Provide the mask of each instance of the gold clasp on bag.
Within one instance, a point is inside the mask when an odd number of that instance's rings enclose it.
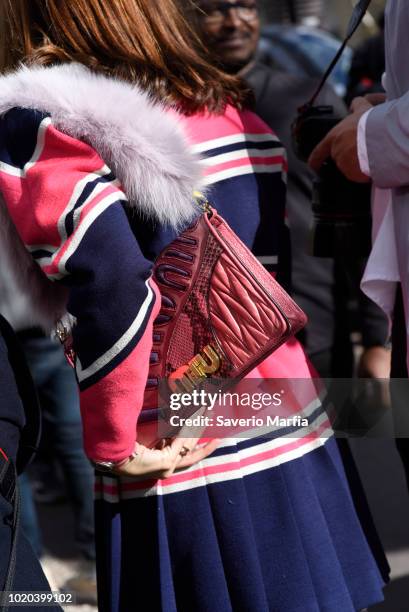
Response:
[[[219,370],[221,363],[221,359],[217,351],[210,345],[208,345],[189,362],[189,367],[188,371],[189,375],[192,379],[205,378],[215,373]]]
[[[186,391],[190,392],[202,381],[214,374],[220,369],[222,363],[222,359],[216,348],[211,345],[208,345],[199,353],[186,365],[179,368],[171,374],[170,379],[175,381],[183,387]]]

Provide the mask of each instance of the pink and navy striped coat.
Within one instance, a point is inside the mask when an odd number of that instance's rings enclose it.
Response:
[[[158,291],[151,279],[152,260],[195,214],[191,193],[200,184],[198,166],[191,153],[200,153],[210,199],[244,241],[274,273],[280,266],[279,256],[286,243],[284,228],[285,156],[280,143],[263,122],[249,112],[240,113],[231,107],[221,116],[203,115],[175,120],[161,109],[153,106],[142,93],[129,85],[91,74],[79,65],[24,70],[0,79],[0,190],[6,206],[1,207],[3,224],[11,219],[26,250],[51,282],[68,289],[68,311],[75,320],[73,335],[77,354],[76,371],[80,390],[86,453],[95,460],[121,460],[132,452],[147,377],[152,340],[152,323],[159,309]],[[33,309],[41,312],[49,295],[33,290],[35,274],[26,273],[27,291],[33,293]],[[18,273],[24,268],[31,270],[29,262],[22,265],[21,248],[12,241],[5,254]],[[187,152],[186,136],[191,150]]]

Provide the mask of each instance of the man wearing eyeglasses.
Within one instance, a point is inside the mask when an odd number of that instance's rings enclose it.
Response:
[[[260,34],[260,19],[256,0],[196,0],[199,31],[203,42],[216,61],[227,72],[243,76],[256,94],[256,111],[277,134],[286,147],[289,165],[288,184],[288,210],[291,228],[293,257],[293,296],[309,316],[309,323],[302,339],[309,355],[317,369],[323,377],[351,377],[353,367],[353,355],[348,326],[346,290],[347,282],[343,264],[307,256],[311,222],[312,174],[305,165],[297,159],[292,150],[290,127],[299,106],[303,104],[314,91],[317,84],[308,76],[296,76],[265,65],[258,60],[257,51]],[[360,365],[363,374],[376,377],[387,376],[390,354],[383,347],[387,337],[387,326],[383,315],[363,294],[359,294],[361,328],[365,349]],[[319,103],[334,105],[341,117],[345,114],[344,105],[329,85],[324,90]],[[356,270],[356,285],[359,281],[359,274]]]
[[[228,0],[224,1],[210,0],[204,0],[197,3],[199,7],[199,21],[206,35],[205,42],[208,47],[228,70],[227,71],[233,73],[242,69],[253,55],[258,44],[259,36],[259,17],[257,4],[255,0]]]

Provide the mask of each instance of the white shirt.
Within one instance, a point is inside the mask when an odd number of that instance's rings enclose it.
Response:
[[[372,204],[372,240],[373,246],[361,284],[362,291],[377,304],[381,307],[391,322],[396,292],[396,286],[400,279],[396,247],[392,200],[392,191],[388,189],[381,189],[374,186]],[[361,171],[368,176],[371,177],[366,141],[366,129],[368,116],[371,111],[369,110],[360,120],[358,128],[358,154]]]

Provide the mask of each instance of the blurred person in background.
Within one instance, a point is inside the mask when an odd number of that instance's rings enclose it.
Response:
[[[41,267],[41,280],[67,289],[69,311],[77,319],[73,331],[86,452],[98,470],[96,516],[100,611],[133,612],[139,605],[163,612],[295,611],[355,612],[382,600],[383,581],[355,513],[339,454],[325,411],[313,392],[311,421],[329,429],[328,434],[298,437],[288,449],[288,429],[277,430],[274,438],[207,440],[173,438],[154,448],[142,445],[144,425],[139,421],[151,359],[155,359],[153,324],[161,308],[161,295],[151,275],[152,261],[199,213],[191,195],[197,183],[206,182],[212,203],[274,275],[280,268],[284,251],[285,161],[281,144],[265,123],[249,110],[250,95],[242,82],[210,65],[198,51],[202,46],[173,0],[123,0],[120,4],[96,0],[57,1],[23,0],[5,3],[9,27],[3,40],[12,72],[0,81],[1,128],[0,151],[6,162],[0,167],[0,184],[9,216]],[[311,378],[309,364],[299,343],[292,338],[251,372],[256,378]],[[201,154],[201,165],[189,152]],[[18,68],[24,57],[29,67]]]
[[[409,222],[409,76],[407,68],[409,50],[407,34],[409,26],[409,3],[405,0],[389,0],[386,5],[385,20],[385,42],[386,64],[385,83],[386,95],[372,94],[364,98],[358,97],[352,102],[350,115],[334,128],[316,148],[310,158],[310,166],[317,172],[328,158],[332,158],[343,173],[350,181],[363,183],[372,181],[374,187],[373,210],[373,246],[362,284],[364,290],[385,312],[393,322],[392,333],[392,401],[398,450],[402,460],[409,487],[409,440],[408,379],[409,356],[408,345],[409,323],[409,250],[408,246]]]
[[[260,34],[260,22],[256,0],[229,1],[199,0],[196,15],[204,44],[213,58],[226,72],[242,76],[255,93],[257,114],[277,133],[286,148],[288,160],[288,180],[287,205],[292,241],[292,294],[308,315],[310,321],[300,337],[313,364],[323,378],[350,378],[354,371],[354,358],[351,337],[351,319],[348,307],[349,299],[357,297],[358,305],[358,323],[364,349],[358,369],[362,376],[384,378],[389,376],[390,362],[390,351],[385,347],[388,337],[387,321],[381,310],[358,289],[365,262],[341,261],[309,256],[310,230],[313,218],[311,205],[313,173],[294,153],[291,138],[291,126],[299,107],[311,97],[318,85],[313,79],[289,74],[258,61],[257,51]],[[319,98],[319,104],[332,105],[340,116],[345,115],[346,109],[342,101],[328,84]]]
[[[290,223],[292,250],[292,294],[308,315],[309,319],[306,329],[301,332],[300,339],[320,376],[327,379],[352,377],[354,372],[354,359],[348,308],[348,296],[352,286],[356,288],[359,301],[359,323],[364,349],[359,366],[359,374],[365,377],[388,378],[390,371],[390,350],[385,347],[388,336],[387,321],[381,310],[359,290],[360,274],[364,266],[350,259],[346,270],[346,261],[319,258],[308,255],[312,217],[311,209],[313,172],[294,154],[290,129],[299,107],[312,96],[319,84],[310,78],[287,73],[259,61],[257,55],[260,27],[257,3],[253,0],[222,2],[215,0],[195,0],[197,9],[193,16],[205,48],[217,64],[230,74],[240,75],[253,90],[256,98],[256,112],[279,136],[286,148],[288,160],[287,204]],[[349,445],[346,440],[339,439],[338,443],[360,518],[383,572],[387,575],[387,566]],[[333,106],[338,114],[343,116],[347,110],[330,85],[326,85],[317,103]],[[353,414],[349,417],[356,424],[358,417]],[[372,397],[372,401],[380,401],[379,397]],[[354,405],[349,409],[354,412]]]
[[[358,46],[354,51],[349,77],[348,90],[346,100],[349,105],[355,97],[373,93],[384,93],[384,88],[382,82],[382,77],[385,71],[385,37],[384,33],[385,21],[384,13],[381,13],[378,22],[379,32],[369,38]]]
[[[34,315],[24,292],[16,286],[11,273],[11,264],[2,258],[0,266],[0,312],[12,326],[23,349],[34,383],[41,407],[42,425],[40,464],[36,472],[40,480],[44,498],[52,499],[56,492],[51,488],[56,485],[55,469],[60,466],[75,519],[75,541],[79,556],[83,561],[81,573],[66,586],[78,592],[78,599],[96,604],[95,556],[93,497],[93,470],[85,455],[82,440],[82,429],[77,386],[72,368],[67,363],[60,343],[47,336],[41,327],[31,325]],[[42,538],[29,475],[25,472],[20,476],[21,504],[21,520],[22,526],[38,557],[42,557],[44,553]]]

